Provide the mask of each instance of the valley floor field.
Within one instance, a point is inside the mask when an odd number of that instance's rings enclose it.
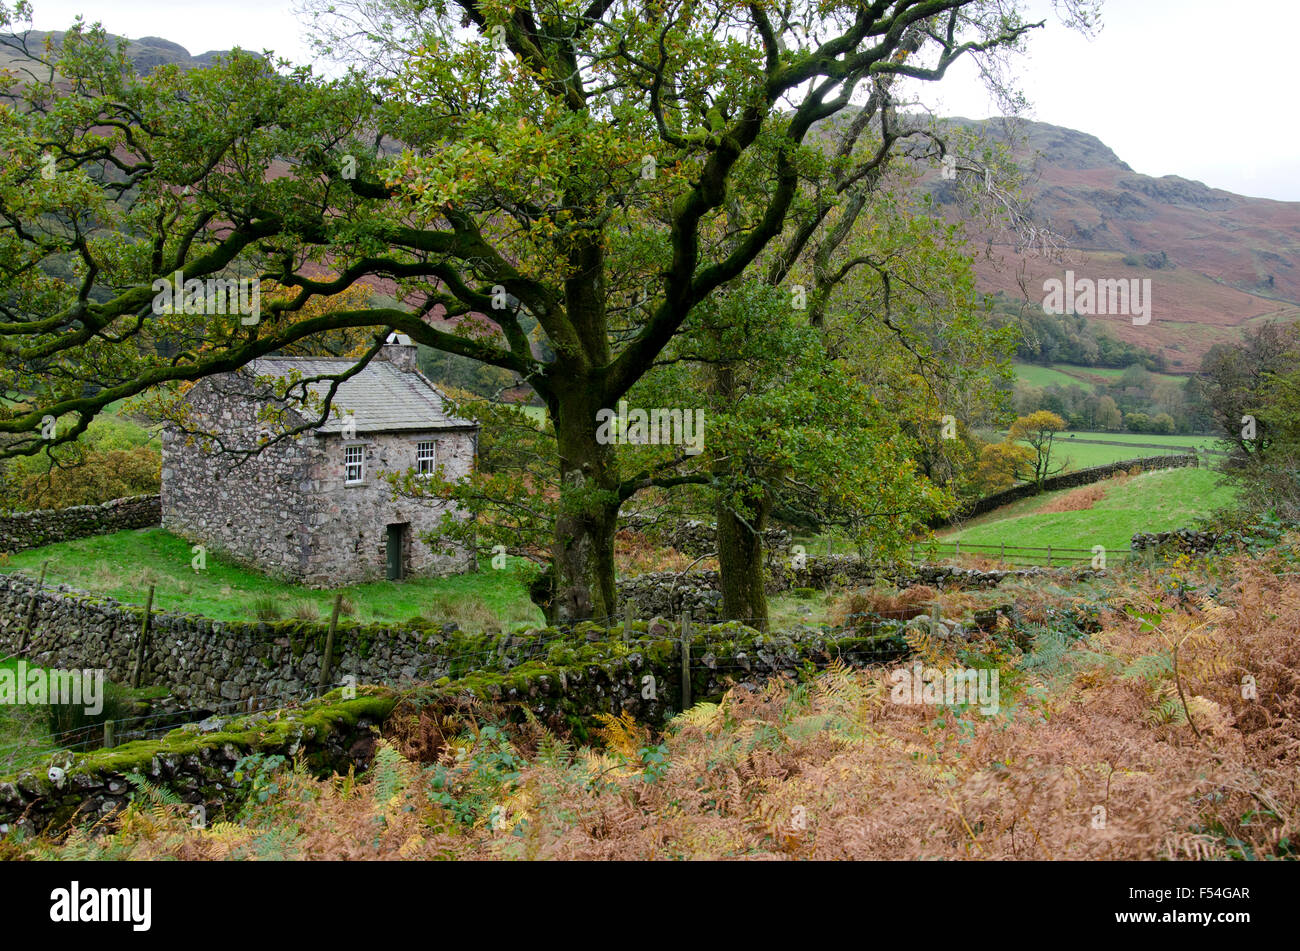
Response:
[[[1125,373],[1124,368],[1104,367],[1090,367],[1059,363],[1048,366],[1030,363],[1016,362],[1012,365],[1016,379],[1032,386],[1042,387],[1057,385],[1066,387],[1079,386],[1091,391],[1098,383],[1113,383]],[[1181,383],[1185,378],[1167,374],[1153,373],[1152,377],[1159,381],[1171,380]]]
[[[1214,470],[1182,468],[1148,472],[1133,476],[1122,476],[1083,487],[1046,493],[1013,503],[939,534],[941,541],[989,545],[1090,549],[1099,544],[1111,552],[1126,550],[1134,533],[1152,533],[1193,527],[1196,521],[1232,503],[1235,491],[1221,484],[1222,476]]]
[[[1052,471],[1070,472],[1132,459],[1171,454],[1185,454],[1194,451],[1220,451],[1223,446],[1222,440],[1214,436],[1192,435],[1158,435],[1122,432],[1066,431],[1056,434],[1053,442],[1051,467]]]

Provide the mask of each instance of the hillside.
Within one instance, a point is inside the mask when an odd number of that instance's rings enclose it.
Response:
[[[1069,247],[1061,261],[1016,252],[1004,235],[979,235],[991,245],[991,255],[976,262],[981,290],[1023,301],[1022,282],[1034,300],[1045,280],[1071,268],[1078,277],[1151,279],[1153,317],[1149,325],[1135,326],[1128,317],[1097,317],[1115,337],[1164,355],[1172,372],[1196,371],[1205,352],[1215,343],[1234,340],[1244,327],[1273,319],[1292,320],[1300,315],[1300,204],[1243,196],[1175,176],[1153,177],[1135,172],[1094,135],[1043,123],[1019,121],[1010,135],[1004,121],[952,119],[952,124],[979,132],[995,142],[1013,142],[1013,153],[1029,174],[1024,192],[1034,221],[1060,235]],[[956,214],[956,186],[934,174],[927,183],[936,200]]]
[[[230,51],[208,51],[195,56],[179,44],[154,36],[130,39],[110,35],[111,40],[126,39],[126,55],[139,73],[146,75],[160,66],[171,64],[187,69],[209,65],[216,59]],[[32,30],[17,34],[0,34],[0,69],[20,70],[20,65],[26,58],[22,52],[23,48],[36,55],[43,55],[47,43],[56,49],[61,45],[65,32]]]

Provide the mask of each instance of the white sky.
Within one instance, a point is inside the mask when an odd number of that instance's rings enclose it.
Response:
[[[1235,0],[1227,14],[1220,0],[1105,0],[1102,32],[1090,41],[1062,27],[1051,15],[1050,0],[1028,0],[1035,19],[1048,19],[1048,26],[1036,32],[1016,70],[1033,107],[1029,117],[1096,135],[1136,171],[1155,176],[1174,174],[1247,195],[1300,202],[1300,123],[1296,122],[1297,60],[1292,47],[1300,31],[1300,0]],[[194,54],[239,46],[255,50],[269,49],[298,63],[311,57],[291,0],[34,0],[36,29],[65,29],[79,12],[90,22],[100,20],[110,32],[130,37],[157,36],[180,44]],[[941,86],[928,90],[924,100],[940,114],[984,118],[995,111],[973,68],[955,65]]]

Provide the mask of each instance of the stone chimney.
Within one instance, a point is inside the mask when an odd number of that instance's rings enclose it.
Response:
[[[378,355],[379,359],[386,360],[394,365],[397,370],[404,372],[417,372],[417,357],[418,349],[408,336],[394,331],[388,337]]]

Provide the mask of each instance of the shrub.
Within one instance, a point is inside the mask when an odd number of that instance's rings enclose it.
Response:
[[[149,437],[139,426],[117,417],[104,417],[94,421],[78,441],[42,454],[12,460],[5,464],[0,491],[0,507],[21,510],[96,504],[116,498],[158,492],[160,484],[161,458],[157,445],[143,441]]]

